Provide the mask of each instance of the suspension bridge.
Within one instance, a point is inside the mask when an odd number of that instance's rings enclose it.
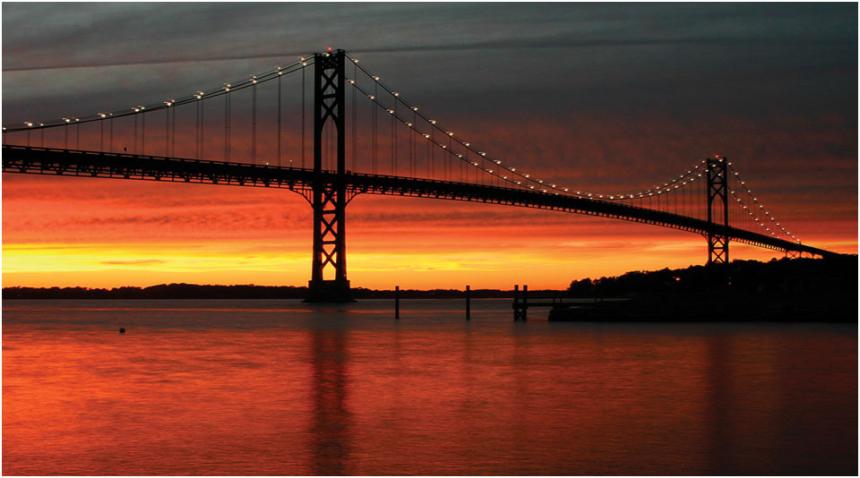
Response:
[[[437,121],[343,50],[327,50],[267,72],[180,97],[82,116],[67,115],[48,121],[3,126],[3,172],[288,189],[302,196],[313,209],[312,266],[308,301],[350,301],[346,256],[346,207],[360,193],[477,202],[560,211],[656,225],[701,234],[707,242],[707,264],[729,263],[729,242],[738,242],[798,255],[828,256],[837,254],[803,244],[762,202],[729,159],[716,154],[698,161],[679,174],[639,191],[598,192],[581,190],[533,174],[509,158],[497,158]]]

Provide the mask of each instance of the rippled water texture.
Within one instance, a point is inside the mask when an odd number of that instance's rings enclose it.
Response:
[[[464,322],[462,301],[403,301],[401,321],[394,321],[390,301],[367,301],[347,307],[312,308],[292,301],[8,301],[3,304],[3,472],[7,474],[618,474],[857,474],[857,327],[852,325],[702,324],[578,324],[545,322],[543,310],[526,323],[512,323],[509,301],[474,301],[472,322]]]

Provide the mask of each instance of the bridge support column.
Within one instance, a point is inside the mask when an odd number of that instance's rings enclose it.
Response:
[[[710,226],[707,233],[708,247],[708,264],[729,264],[729,238],[727,232],[729,226],[728,183],[728,164],[726,158],[716,155],[706,161],[707,219]],[[715,202],[717,207],[717,213],[714,212]]]
[[[312,275],[309,285],[308,302],[351,302],[350,286],[346,272],[346,244],[345,211],[347,203],[345,177],[345,111],[344,90],[345,54],[343,50],[314,55],[314,171],[316,177],[313,184],[313,242]],[[332,159],[323,155],[331,152],[335,154],[336,174],[333,179],[324,180],[322,174],[326,162]],[[334,128],[334,146],[323,143],[327,128]]]

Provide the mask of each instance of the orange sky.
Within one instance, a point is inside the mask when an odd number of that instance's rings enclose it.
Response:
[[[150,105],[267,71],[330,45],[342,48],[446,128],[494,158],[563,186],[606,194],[639,191],[670,179],[716,151],[730,158],[771,213],[807,244],[840,252],[857,253],[858,176],[856,4],[640,4],[455,4],[303,5],[79,4],[69,7],[45,4],[10,3],[3,6],[3,126],[129,109],[133,105]],[[305,285],[310,276],[311,210],[302,198],[289,192],[246,188],[3,174],[3,285],[120,286],[171,282]],[[348,207],[348,275],[354,287],[510,287],[515,283],[563,289],[572,279],[705,263],[706,243],[699,235],[644,225],[511,207],[393,197],[358,196]],[[258,87],[257,162],[275,161],[276,81]],[[283,76],[284,159],[298,161],[301,74]],[[232,161],[249,160],[251,89],[232,93]],[[204,159],[223,160],[224,104],[219,97],[206,101]],[[194,156],[194,106],[178,108],[177,156]],[[164,154],[165,115],[159,110],[147,115],[148,154]],[[368,148],[369,105],[358,101],[359,148]],[[131,117],[116,121],[115,145],[130,148]],[[733,244],[731,257],[768,259],[772,252]],[[99,126],[83,126],[80,149],[98,148]],[[46,133],[46,145],[63,146],[62,129]]]
[[[281,285],[305,285],[310,273],[311,208],[299,195],[281,190],[92,179],[44,177],[6,174],[3,179],[3,286],[82,286],[105,287],[179,282],[225,284],[246,283]],[[572,279],[622,273],[629,270],[680,267],[705,262],[705,240],[698,235],[655,227],[554,212],[467,203],[364,195],[354,200],[348,208],[348,274],[354,286],[387,288],[399,285],[406,288],[509,287],[515,283],[527,283],[534,288],[562,288]],[[857,247],[843,223],[825,222],[806,226],[805,230],[830,230],[834,235],[819,234],[809,240],[815,245],[849,253]],[[772,258],[771,252],[737,245],[732,251],[734,258]]]

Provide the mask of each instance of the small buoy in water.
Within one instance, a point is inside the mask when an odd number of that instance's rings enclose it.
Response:
[[[125,328],[120,328],[119,331],[120,334],[125,334],[126,331]]]

